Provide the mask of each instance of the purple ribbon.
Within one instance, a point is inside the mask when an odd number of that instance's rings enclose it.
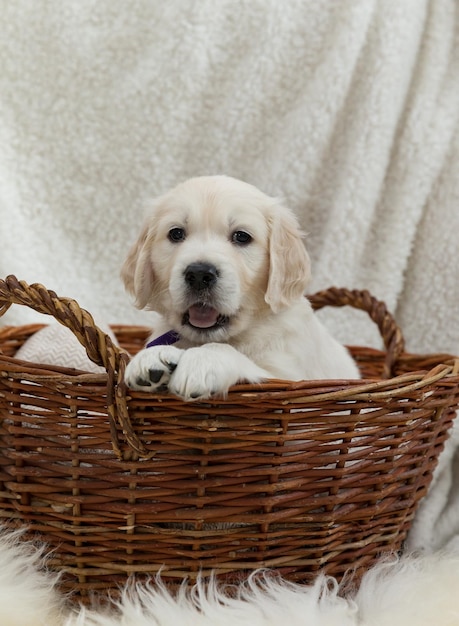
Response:
[[[175,330],[170,330],[164,334],[154,339],[147,344],[145,348],[149,348],[154,346],[165,345],[170,345],[174,344],[180,340],[180,336]]]

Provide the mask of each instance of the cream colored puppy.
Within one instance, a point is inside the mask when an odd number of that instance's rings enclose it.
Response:
[[[239,381],[254,383],[271,378],[289,379],[354,378],[359,376],[358,369],[346,349],[333,338],[315,316],[308,301],[303,295],[310,276],[310,264],[296,219],[290,210],[249,184],[224,176],[191,178],[155,201],[149,218],[123,266],[122,275],[126,288],[136,297],[136,306],[157,311],[163,317],[147,347],[133,358],[126,370],[126,384],[133,389],[148,391],[168,390],[186,400],[205,399],[216,394],[225,394],[230,386]]]

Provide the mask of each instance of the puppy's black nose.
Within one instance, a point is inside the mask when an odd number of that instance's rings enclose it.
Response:
[[[216,283],[218,276],[218,271],[216,267],[211,264],[205,263],[192,263],[185,269],[185,281],[194,291],[201,291],[205,289],[209,289]]]

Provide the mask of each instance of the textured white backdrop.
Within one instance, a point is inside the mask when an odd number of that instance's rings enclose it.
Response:
[[[148,323],[148,315],[135,311],[119,280],[120,265],[139,228],[147,201],[190,175],[224,173],[244,179],[270,194],[282,196],[298,215],[308,235],[307,245],[314,265],[311,291],[331,285],[367,288],[388,303],[404,329],[410,350],[459,352],[459,45],[459,8],[457,0],[318,0],[132,0],[0,0],[0,277],[12,273],[30,282],[40,282],[62,295],[71,296],[106,322]],[[326,316],[338,338],[356,344],[377,343],[369,322],[342,310]],[[0,324],[22,324],[36,319],[36,314],[14,306]]]

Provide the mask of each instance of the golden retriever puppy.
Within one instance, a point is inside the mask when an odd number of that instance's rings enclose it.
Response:
[[[251,185],[226,176],[205,176],[188,180],[153,202],[151,214],[123,266],[122,275],[127,290],[135,296],[137,307],[156,310],[162,317],[148,345],[132,359],[126,370],[126,384],[133,389],[155,392],[167,390],[186,400],[201,400],[217,394],[225,394],[230,386],[240,381],[255,383],[271,378],[289,379],[354,378],[359,376],[358,370],[347,350],[330,335],[314,314],[304,292],[310,276],[310,263],[296,219],[292,212]]]

